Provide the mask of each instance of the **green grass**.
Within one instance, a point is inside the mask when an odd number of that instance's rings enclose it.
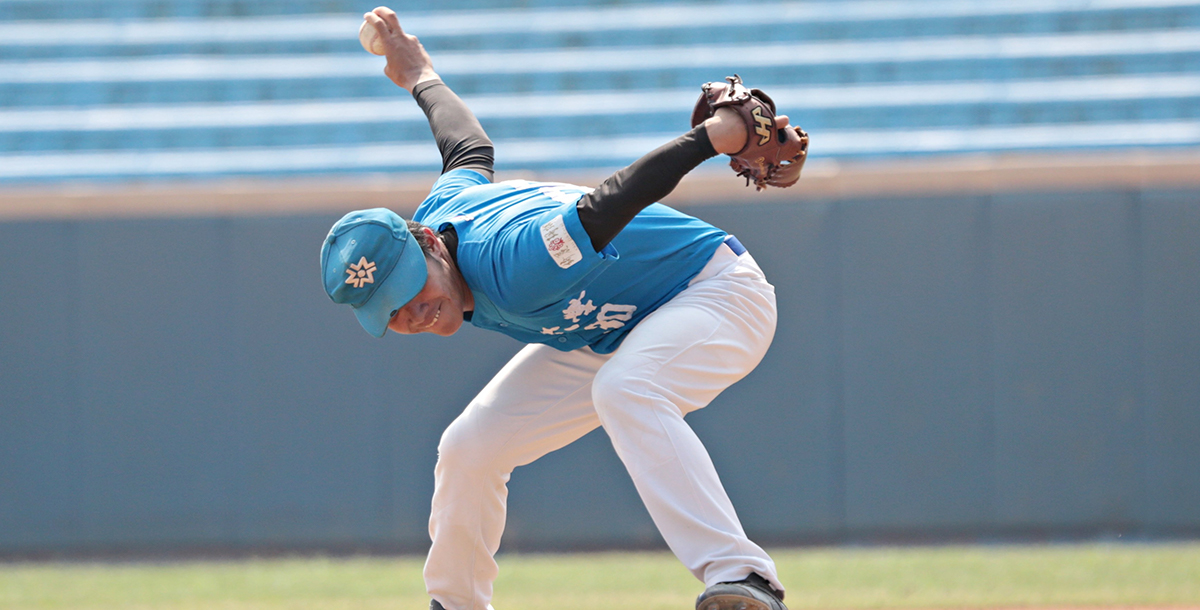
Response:
[[[788,592],[789,608],[982,608],[1056,606],[1200,606],[1200,544],[856,548],[781,550],[773,552]],[[423,610],[427,605],[419,558],[357,558],[353,559],[295,559],[148,564],[60,563],[0,564],[0,609],[158,610],[395,609]],[[606,610],[620,608],[689,610],[701,586],[667,553],[604,553],[569,555],[503,555],[495,602],[498,610]]]

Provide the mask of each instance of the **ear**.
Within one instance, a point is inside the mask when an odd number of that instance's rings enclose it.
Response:
[[[444,243],[438,234],[428,227],[423,227],[422,231],[433,245],[433,254],[449,263],[451,260],[449,253]]]

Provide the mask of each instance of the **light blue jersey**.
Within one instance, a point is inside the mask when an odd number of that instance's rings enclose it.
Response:
[[[475,326],[495,330],[527,343],[543,343],[567,352],[587,345],[600,354],[614,352],[628,332],[641,320],[684,289],[710,259],[726,233],[702,221],[657,203],[645,208],[600,253],[595,252],[579,218],[575,204],[589,189],[568,184],[509,181],[493,184],[478,172],[459,168],[441,176],[412,219],[440,231],[451,224],[458,234],[457,264],[474,298],[475,308],[469,319]]]

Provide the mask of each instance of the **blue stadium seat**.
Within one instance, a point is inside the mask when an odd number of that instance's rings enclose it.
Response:
[[[780,105],[818,141],[833,142],[821,153],[838,159],[911,154],[894,146],[895,133],[960,133],[959,145],[931,146],[922,155],[1013,150],[1004,128],[1038,130],[1029,148],[1089,148],[1100,132],[1129,133],[1114,146],[1200,146],[1200,102],[1200,0],[1115,0],[1094,7],[1067,0],[1011,0],[1003,4],[955,0],[865,2],[856,0],[775,4],[724,2],[665,5],[649,0],[525,0],[515,9],[509,0],[466,0],[450,10],[431,0],[404,3],[404,19],[432,52],[441,75],[463,96],[491,107],[476,109],[502,155],[507,142],[516,150],[532,139],[553,146],[585,139],[599,150],[589,156],[521,157],[530,168],[609,167],[632,161],[638,136],[665,137],[686,128],[693,93],[700,83],[737,72],[755,87],[788,92]],[[339,152],[382,146],[392,150],[430,142],[428,127],[404,94],[381,76],[382,62],[363,53],[353,35],[362,5],[341,0],[82,0],[69,4],[27,0],[0,0],[0,165],[34,154],[63,167],[0,171],[0,185],[51,180],[148,178],[136,165],[100,173],[102,155],[155,151],[195,156],[198,177],[243,173],[237,166],[211,160],[244,152],[306,161],[254,170],[253,174],[428,170],[437,160],[356,165],[337,162]],[[613,108],[576,108],[580,95],[646,91],[617,99]],[[557,106],[540,117],[520,112],[523,95]],[[634,113],[628,100],[669,96],[672,103]],[[358,118],[341,114],[355,100],[367,104],[371,113]],[[58,30],[72,32],[73,44],[46,44]],[[701,50],[716,45],[728,49],[699,61]],[[752,51],[762,45],[782,45],[780,52]],[[307,159],[335,159],[325,169]],[[776,57],[779,61],[746,63],[749,58]],[[149,178],[185,175],[176,169]]]

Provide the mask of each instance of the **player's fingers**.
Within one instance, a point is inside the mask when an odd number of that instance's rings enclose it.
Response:
[[[800,135],[804,133],[798,127],[789,127],[778,132],[781,134],[780,143],[784,145],[785,152],[789,155],[793,155],[798,154],[807,150],[807,135]]]
[[[385,21],[373,12],[364,13],[364,21],[376,29],[377,32],[382,36],[386,37],[390,32],[388,27]]]
[[[384,6],[374,9],[373,13],[382,19],[388,26],[390,30],[399,34],[403,34],[403,31],[399,23],[396,13],[391,9]]]
[[[777,115],[775,118],[776,124],[776,128],[782,129],[788,126],[789,122],[789,118],[785,115]]]

